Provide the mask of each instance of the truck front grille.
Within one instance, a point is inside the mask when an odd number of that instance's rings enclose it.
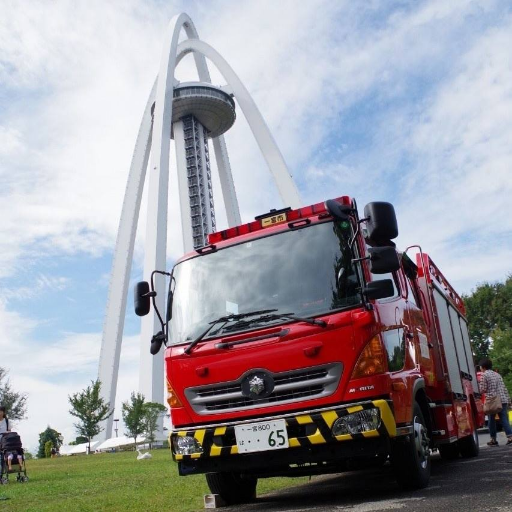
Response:
[[[195,412],[202,415],[214,413],[239,411],[272,405],[283,404],[328,396],[334,393],[339,383],[343,369],[342,363],[332,363],[328,364],[279,373],[273,373],[269,372],[274,382],[274,388],[271,394],[264,398],[252,398],[243,395],[241,383],[246,374],[236,381],[227,382],[186,389],[185,395]]]

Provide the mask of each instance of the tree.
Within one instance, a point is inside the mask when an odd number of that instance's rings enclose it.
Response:
[[[10,382],[7,378],[8,372],[2,367],[0,367],[0,404],[6,407],[8,417],[12,420],[19,420],[24,418],[26,413],[26,404],[27,396],[26,394],[13,391],[11,387]]]
[[[497,328],[492,334],[493,341],[491,350],[489,355],[493,363],[493,369],[499,371],[510,394],[512,394],[512,329],[504,330]]]
[[[73,441],[69,443],[70,446],[74,446],[82,444],[88,442],[88,439],[85,437],[81,436],[77,436],[77,438]]]
[[[158,426],[158,419],[161,414],[167,411],[167,408],[163,405],[159,403],[151,402],[147,402],[144,406],[144,421],[145,431],[151,450],[153,442],[155,442],[156,438],[155,434]]]
[[[512,328],[512,276],[510,274],[505,281],[491,284],[489,283],[484,283],[480,285],[468,296],[463,296],[469,324],[469,334],[476,360],[478,361],[483,358],[489,356],[493,341],[493,333],[498,330],[506,332]]]
[[[51,451],[53,447],[53,443],[50,440],[45,443],[44,448],[45,456],[46,458],[50,458],[51,456]]]
[[[129,401],[123,402],[122,407],[122,416],[127,430],[126,434],[130,437],[134,438],[135,446],[137,443],[137,438],[141,436],[145,431],[145,399],[143,394],[132,392],[131,396]]]
[[[477,362],[484,357],[490,357],[493,362],[493,368],[500,372],[508,389],[512,393],[512,275],[509,275],[505,281],[492,284],[486,283],[481,285],[469,296],[463,297],[466,306],[470,337]]]
[[[78,418],[79,422],[74,424],[78,434],[87,438],[89,451],[92,438],[100,433],[104,429],[98,424],[110,417],[113,412],[110,408],[110,404],[106,402],[100,395],[101,383],[98,378],[96,381],[91,381],[91,385],[86,388],[81,392],[76,393],[68,397],[71,407],[70,414]]]
[[[46,456],[45,451],[45,446],[47,442],[51,442],[52,445],[57,449],[59,449],[61,445],[61,441],[62,437],[60,433],[52,428],[48,425],[45,431],[39,434],[39,447],[37,455],[38,458],[43,458]]]

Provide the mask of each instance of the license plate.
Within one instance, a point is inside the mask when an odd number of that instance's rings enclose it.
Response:
[[[286,427],[286,423],[284,419],[271,421],[254,423],[235,426],[235,433],[238,450],[239,453],[244,453],[273,450],[277,449],[288,448],[289,444]]]

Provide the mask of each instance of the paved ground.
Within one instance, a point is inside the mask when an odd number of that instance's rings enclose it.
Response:
[[[277,512],[323,512],[332,511],[375,512],[402,509],[413,512],[443,510],[447,512],[456,511],[512,511],[512,447],[505,446],[505,437],[499,437],[500,447],[492,448],[485,446],[490,437],[483,432],[480,436],[481,451],[479,457],[472,459],[461,459],[450,462],[442,461],[437,453],[433,456],[432,473],[429,487],[421,491],[407,492],[400,490],[394,481],[389,466],[368,472],[354,472],[322,477],[315,477],[307,484],[270,495],[259,497],[256,502],[250,505],[226,508],[225,511],[250,512],[262,511]]]

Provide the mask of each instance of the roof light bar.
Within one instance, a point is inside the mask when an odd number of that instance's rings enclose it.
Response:
[[[233,238],[272,227],[278,225],[306,218],[317,216],[328,213],[324,202],[323,202],[293,210],[286,208],[279,210],[272,210],[268,213],[257,216],[255,221],[221,231],[209,234],[208,238],[209,244],[215,244]],[[351,198],[347,196],[343,196],[335,199],[343,205],[351,206]]]

